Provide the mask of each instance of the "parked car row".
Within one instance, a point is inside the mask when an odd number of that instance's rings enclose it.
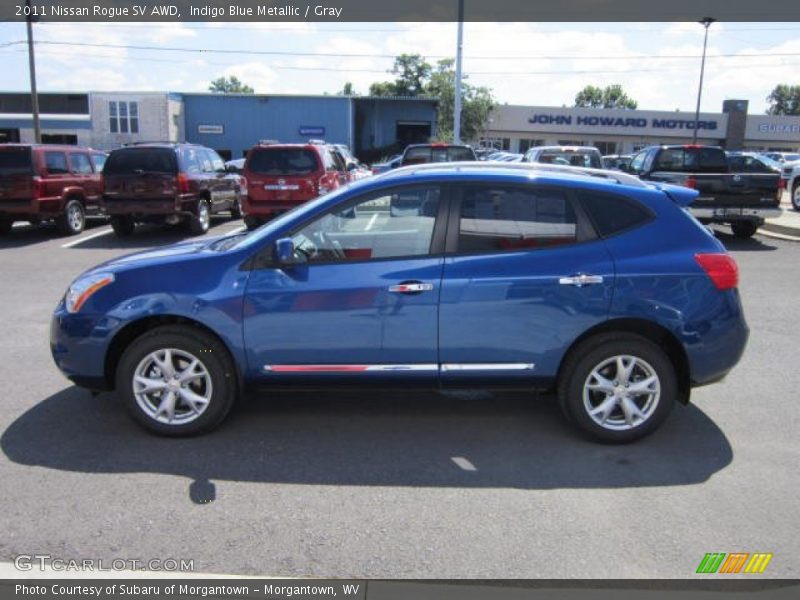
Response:
[[[200,235],[208,231],[212,214],[227,213],[235,220],[244,216],[247,227],[254,228],[277,214],[347,183],[369,176],[369,169],[357,161],[346,146],[327,144],[319,139],[305,144],[260,143],[249,152],[247,158],[224,162],[214,150],[196,144],[167,142],[131,144],[114,150],[109,154],[82,147],[33,144],[0,144],[0,233],[8,233],[16,221],[40,222],[53,220],[63,234],[72,235],[84,230],[87,215],[107,216],[115,233],[120,236],[131,235],[139,223],[185,224],[193,234]]]

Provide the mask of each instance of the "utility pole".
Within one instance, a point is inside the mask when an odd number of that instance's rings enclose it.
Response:
[[[458,23],[457,44],[456,61],[455,78],[454,109],[453,142],[457,144],[461,143],[461,121],[462,99],[462,61],[463,39],[464,0],[458,0]]]
[[[703,50],[702,55],[700,77],[698,89],[695,119],[695,125],[693,133],[693,144],[697,143],[699,120],[700,107],[704,74],[704,67],[705,63],[708,32],[709,27],[716,20],[710,17],[706,17],[698,22],[705,27]]]
[[[33,17],[29,14],[26,19],[28,52],[29,58],[29,67],[31,91],[31,100],[33,120],[34,136],[34,140],[37,144],[41,143],[41,134],[38,98],[36,83],[35,64],[34,48],[32,26],[32,21]],[[26,0],[26,5],[30,10],[31,4],[31,0]]]

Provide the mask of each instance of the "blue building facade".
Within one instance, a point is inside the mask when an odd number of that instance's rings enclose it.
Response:
[[[241,158],[254,144],[266,139],[287,143],[301,143],[313,139],[323,139],[328,142],[346,144],[358,155],[390,147],[428,140],[436,134],[437,100],[428,98],[309,96],[194,94],[182,94],[186,140],[213,148],[227,158]]]

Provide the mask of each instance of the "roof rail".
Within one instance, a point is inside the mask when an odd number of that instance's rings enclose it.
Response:
[[[158,144],[173,145],[182,144],[193,145],[197,145],[187,142],[180,142],[172,140],[143,140],[137,141],[123,143],[122,146],[124,147],[142,145]]]
[[[532,172],[548,172],[587,176],[607,179],[623,185],[645,188],[650,187],[636,176],[630,174],[612,170],[583,167],[534,163],[502,163],[486,161],[464,161],[462,162],[436,163],[428,163],[396,168],[376,176],[384,178],[391,177],[395,175],[415,173],[446,169],[458,170],[463,169],[500,169]]]

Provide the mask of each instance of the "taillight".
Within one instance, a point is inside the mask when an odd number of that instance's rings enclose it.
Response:
[[[44,196],[44,188],[43,181],[37,176],[32,177],[32,188],[31,192],[32,196],[32,199],[37,200]]]
[[[734,259],[728,253],[703,253],[695,255],[695,259],[699,265],[705,272],[717,289],[722,290],[726,290],[736,288],[738,284],[738,267]]]
[[[190,185],[188,176],[183,172],[177,174],[176,180],[177,188],[179,193],[184,194],[190,193]]]
[[[697,187],[697,180],[694,176],[690,176],[685,179],[684,186],[692,189],[696,189]]]

